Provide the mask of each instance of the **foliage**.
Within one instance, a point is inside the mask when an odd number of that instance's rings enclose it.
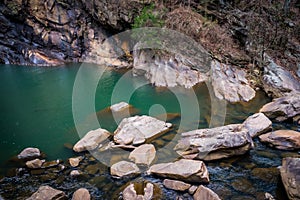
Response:
[[[153,3],[148,6],[145,6],[139,15],[134,18],[134,23],[132,26],[132,28],[151,27],[161,27],[164,25],[164,21],[162,19],[161,13],[157,12],[155,12],[155,4]]]

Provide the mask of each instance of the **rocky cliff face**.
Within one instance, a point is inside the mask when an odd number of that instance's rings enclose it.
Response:
[[[34,0],[5,0],[0,6],[0,63],[11,64],[34,65],[58,65],[67,62],[75,62],[82,61],[95,45],[90,44],[104,40],[107,36],[109,32],[105,29],[118,30],[122,30],[132,22],[134,15],[131,13],[138,12],[144,5],[138,1],[95,1],[57,0],[48,0],[44,1]]]

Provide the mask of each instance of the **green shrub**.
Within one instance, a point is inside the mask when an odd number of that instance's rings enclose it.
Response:
[[[155,4],[153,3],[148,6],[145,6],[141,12],[136,18],[135,16],[134,22],[132,26],[132,28],[151,27],[161,27],[164,25],[164,21],[161,18],[161,16],[159,12],[154,12]]]

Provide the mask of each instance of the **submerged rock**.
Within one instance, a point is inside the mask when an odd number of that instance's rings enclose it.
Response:
[[[290,200],[299,200],[300,198],[300,175],[299,177],[300,171],[300,158],[284,158],[282,162],[282,167],[280,168],[280,172],[283,184]]]
[[[29,159],[36,158],[41,156],[41,153],[39,149],[38,148],[34,148],[30,147],[29,148],[25,148],[18,156],[19,159]]]
[[[188,132],[181,134],[182,136],[175,148],[178,154],[185,158],[190,159],[196,158],[204,160],[213,160],[230,157],[231,156],[244,154],[252,148],[253,144],[252,138],[250,136],[248,130],[242,128],[242,124],[233,124],[229,125],[210,129],[201,129]]]
[[[97,148],[100,144],[102,142],[106,140],[110,135],[110,134],[107,130],[99,128],[100,129],[90,131],[79,141],[74,145],[73,150],[76,152],[82,152],[88,150],[93,150]]]
[[[274,99],[273,101],[263,106],[260,110],[260,112],[264,113],[267,117],[273,120],[281,122],[291,118],[298,119],[300,115],[300,92],[294,92],[282,97]]]
[[[28,161],[27,160],[26,165],[28,168],[35,169],[41,168],[43,164],[45,161],[46,160],[35,159],[34,160]]]
[[[264,67],[263,84],[264,89],[267,93],[273,97],[280,97],[285,95],[290,92],[295,91],[300,91],[300,83],[289,71],[278,65],[272,60],[268,57],[267,58],[270,63],[266,66]]]
[[[197,182],[208,183],[209,181],[209,174],[207,169],[204,163],[201,161],[182,159],[181,160],[171,163],[164,163],[158,164],[151,166],[148,172],[148,173],[163,177],[168,178],[190,182]]]
[[[135,185],[132,183],[123,190],[123,200],[149,200],[153,199],[154,191],[154,187],[152,183],[147,183],[145,188],[142,190],[144,190],[144,194],[137,194],[137,192],[135,188]]]
[[[72,198],[72,200],[90,200],[91,198],[90,194],[88,190],[84,188],[79,188],[81,189],[76,190],[73,195]]]
[[[135,175],[140,173],[140,171],[136,164],[129,162],[125,161],[121,161],[117,163],[112,165],[110,169],[110,172],[113,177],[120,178],[127,176]]]
[[[156,155],[156,151],[154,145],[150,144],[145,144],[138,147],[130,153],[129,158],[129,159],[137,164],[139,164],[150,165],[153,161],[154,160]]]
[[[67,199],[67,198],[64,192],[59,190],[57,190],[49,186],[41,186],[38,190],[38,191],[34,193],[31,197],[27,198],[27,200],[62,200]]]
[[[120,144],[131,144],[135,145],[144,143],[147,139],[152,139],[168,131],[172,125],[172,124],[159,120],[149,116],[137,116],[126,118],[122,120],[114,134],[114,139],[115,143]]]
[[[230,102],[238,102],[243,101],[247,102],[254,98],[256,93],[254,89],[251,88],[246,77],[246,73],[242,70],[235,68],[232,66],[226,65],[214,60],[211,65],[212,70],[211,79],[212,86],[216,97],[220,99],[224,99]]]
[[[252,138],[257,136],[268,131],[272,128],[272,122],[262,113],[257,113],[247,118],[243,123],[244,128],[246,128],[249,132],[249,133]]]
[[[193,196],[194,200],[221,200],[218,195],[208,188],[204,186],[200,185]]]
[[[110,105],[110,110],[113,112],[121,112],[125,110],[126,109],[130,108],[130,105],[128,103],[124,102],[120,102],[120,103],[115,104],[111,106]]]
[[[263,142],[265,142],[278,149],[289,150],[295,150],[300,149],[300,132],[291,130],[279,130],[272,132],[259,136],[260,140]]]
[[[186,191],[192,186],[189,184],[181,181],[175,180],[165,179],[163,182],[163,184],[166,188],[179,191]]]

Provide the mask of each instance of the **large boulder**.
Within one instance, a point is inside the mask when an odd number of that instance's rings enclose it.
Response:
[[[287,193],[290,200],[299,200],[300,198],[300,158],[292,158],[288,157],[290,158],[284,158],[282,162],[282,166],[280,169],[281,178]]]
[[[103,142],[110,137],[110,133],[107,130],[99,128],[100,129],[90,131],[80,140],[74,145],[73,150],[76,152],[80,152],[88,150],[93,150],[97,148],[100,144],[102,142]]]
[[[214,60],[211,65],[211,81],[214,93],[216,97],[220,99],[224,99],[230,102],[238,102],[243,101],[247,102],[254,98],[256,93],[254,89],[251,88],[246,77],[246,73],[242,70],[236,68],[232,66],[226,65]]]
[[[194,200],[221,200],[217,194],[208,188],[204,186],[200,185],[193,196]]]
[[[249,134],[248,130],[243,128],[242,124],[233,124],[229,125],[210,129],[203,129],[195,130],[187,132],[181,134],[182,138],[178,142],[178,144],[174,147],[178,154],[185,158],[189,159],[193,159],[195,158],[203,160],[214,160],[228,157],[236,155],[240,155],[244,154],[252,148],[253,144],[252,138]]]
[[[154,160],[156,155],[156,151],[154,145],[150,144],[145,144],[140,146],[135,149],[130,153],[129,158],[131,160],[137,164],[139,164],[150,165],[153,161]]]
[[[204,163],[201,161],[182,159],[180,160],[175,162],[167,163],[156,164],[150,167],[148,171],[148,173],[163,177],[190,182],[197,182],[208,183],[209,181],[209,174],[207,169]]]
[[[294,118],[294,120],[299,120],[300,114],[300,92],[292,92],[294,93],[290,93],[285,96],[278,98],[275,99],[271,102],[263,106],[260,110],[260,112],[264,113],[266,116],[272,120],[278,121],[280,122],[285,121],[285,120]]]
[[[127,176],[130,176],[135,175],[140,173],[140,171],[136,164],[130,162],[124,161],[120,161],[120,162],[113,164],[110,169],[110,172],[113,177],[120,178]]]
[[[260,140],[263,142],[265,142],[278,149],[289,150],[295,150],[300,149],[300,132],[291,130],[279,130],[272,132],[259,136]]]
[[[64,192],[59,190],[57,190],[49,186],[42,186],[30,197],[26,199],[29,200],[63,200],[67,199],[67,198]]]
[[[25,148],[19,155],[18,153],[18,158],[21,159],[27,159],[36,158],[41,156],[41,153],[39,149],[38,148],[34,148],[30,147],[29,148]]]
[[[72,198],[72,200],[90,200],[91,198],[90,194],[88,190],[84,188],[79,188],[81,189],[76,190],[73,195]]]
[[[136,145],[141,144],[160,135],[168,131],[172,125],[173,124],[167,123],[165,122],[152,117],[143,115],[144,116],[136,116],[123,119],[114,133],[114,139],[115,143],[120,144],[127,144],[125,145],[131,144]]]
[[[278,65],[269,57],[267,56],[268,61],[269,59],[269,64],[264,67],[263,84],[264,89],[270,96],[275,97],[280,97],[285,95],[290,92],[295,91],[300,91],[300,83],[289,71]]]
[[[262,113],[257,113],[247,118],[243,123],[244,128],[246,128],[249,132],[249,133],[252,138],[257,136],[268,131],[272,128],[272,122]]]

